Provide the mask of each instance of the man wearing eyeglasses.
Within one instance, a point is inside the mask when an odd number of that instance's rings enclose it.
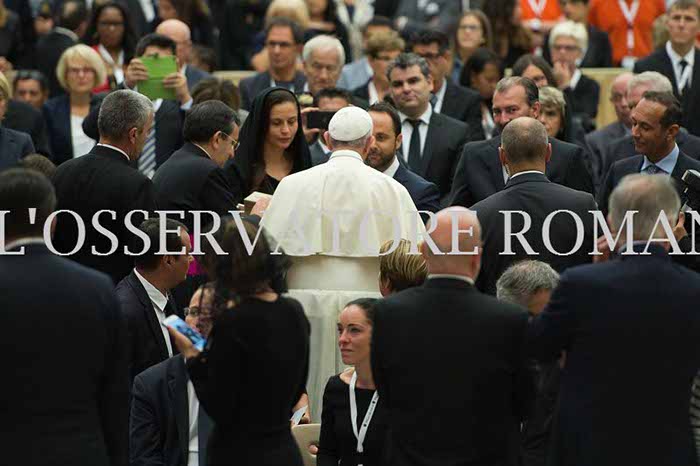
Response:
[[[234,156],[235,149],[238,145],[239,122],[236,112],[220,101],[210,100],[193,106],[185,120],[183,130],[185,144],[177,151],[159,168],[153,179],[158,205],[162,210],[185,211],[184,223],[191,232],[194,227],[194,217],[190,211],[211,211],[221,215],[231,210],[235,210],[239,198],[235,200],[222,168],[225,163]],[[202,226],[210,221],[212,217],[202,214]]]

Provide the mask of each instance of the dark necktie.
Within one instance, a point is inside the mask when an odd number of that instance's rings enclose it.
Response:
[[[685,70],[689,64],[685,59],[683,59],[679,62],[680,68],[680,75],[678,76],[682,77],[685,71]],[[689,85],[690,79],[688,79],[682,89],[680,87],[678,90],[680,94],[681,95],[682,95],[688,90],[690,86]]]
[[[412,125],[413,129],[410,141],[410,145],[408,157],[408,164],[410,169],[414,172],[419,172],[421,163],[421,145],[420,130],[421,120],[413,120],[409,119],[408,122]]]
[[[664,170],[653,164],[652,164],[646,167],[646,173],[651,175],[656,174],[664,174],[665,172]]]

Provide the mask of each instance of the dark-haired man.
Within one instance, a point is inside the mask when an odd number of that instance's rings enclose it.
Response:
[[[501,136],[485,141],[472,142],[466,145],[457,166],[450,196],[450,204],[469,207],[504,188],[509,176],[499,160],[499,147],[501,143]],[[494,93],[493,102],[494,120],[501,132],[510,121],[523,116],[537,118],[540,111],[539,92],[535,83],[531,79],[520,77],[509,77],[499,82]],[[592,177],[586,168],[584,150],[578,146],[550,138],[552,149],[551,159],[546,165],[545,175],[549,181],[574,189],[593,193]]]
[[[269,59],[269,70],[241,80],[239,85],[241,96],[241,108],[249,110],[254,99],[258,94],[267,88],[277,86],[284,87],[295,93],[299,93],[303,91],[306,80],[303,73],[297,70],[296,65],[304,41],[302,28],[295,22],[286,18],[273,18],[268,24],[265,31],[265,44]]]
[[[428,62],[433,80],[433,87],[432,91],[434,95],[432,102],[434,111],[467,123],[469,127],[468,141],[484,140],[485,136],[481,122],[481,98],[478,92],[458,85],[449,76],[451,63],[453,59],[449,47],[449,40],[446,34],[438,31],[430,30],[424,30],[413,36],[408,46],[409,50],[422,57]]]
[[[347,90],[336,88],[326,88],[318,92],[314,97],[314,107],[323,112],[335,112],[352,104],[353,97]],[[313,166],[327,162],[331,154],[331,152],[324,142],[322,136],[322,129],[305,129],[306,134],[314,134],[314,132],[319,136],[314,143],[309,146]]]
[[[25,169],[10,169],[0,174],[0,210],[6,213],[0,222],[4,224],[4,253],[0,258],[0,288],[2,296],[3,337],[0,341],[0,351],[10,356],[5,362],[5,383],[0,384],[0,396],[3,400],[1,436],[3,464],[54,464],[82,466],[127,466],[128,401],[127,350],[126,331],[111,281],[106,275],[52,254],[45,243],[44,225],[56,207],[56,195],[50,181],[40,173]],[[35,216],[30,221],[29,208],[35,208]]]
[[[163,210],[185,211],[184,223],[189,230],[193,232],[194,221],[190,212],[196,210],[212,211],[220,215],[235,209],[240,199],[234,199],[228,182],[222,168],[226,162],[234,156],[235,149],[238,144],[239,123],[236,112],[220,101],[210,100],[193,106],[185,120],[183,131],[185,142],[182,148],[175,152],[159,169],[153,179],[158,205]],[[202,217],[203,224],[210,221],[210,217]]]
[[[168,315],[179,314],[169,292],[186,279],[189,266],[192,259],[190,238],[187,230],[183,224],[171,219],[165,221],[165,234],[161,230],[161,221],[158,217],[144,221],[138,229],[149,238],[149,247],[134,259],[135,269],[116,286],[116,292],[128,327],[130,355],[129,371],[131,380],[142,371],[172,356],[178,350],[171,342],[167,329],[162,323]],[[163,248],[169,253],[163,254],[156,253]],[[166,240],[161,244],[163,236]]]

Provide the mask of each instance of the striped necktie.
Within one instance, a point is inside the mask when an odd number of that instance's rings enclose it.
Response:
[[[156,167],[156,134],[155,125],[153,125],[150,130],[146,139],[146,141],[140,157],[138,160],[138,165],[139,171],[149,178],[149,179],[153,177]]]

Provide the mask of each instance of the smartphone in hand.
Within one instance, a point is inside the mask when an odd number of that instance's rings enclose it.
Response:
[[[206,343],[206,339],[188,325],[179,317],[175,315],[171,315],[163,321],[163,325],[174,329],[186,336],[199,351],[203,351]]]
[[[307,122],[307,128],[311,129],[316,128],[324,130],[327,130],[330,121],[335,113],[330,111],[313,111],[306,114]]]

